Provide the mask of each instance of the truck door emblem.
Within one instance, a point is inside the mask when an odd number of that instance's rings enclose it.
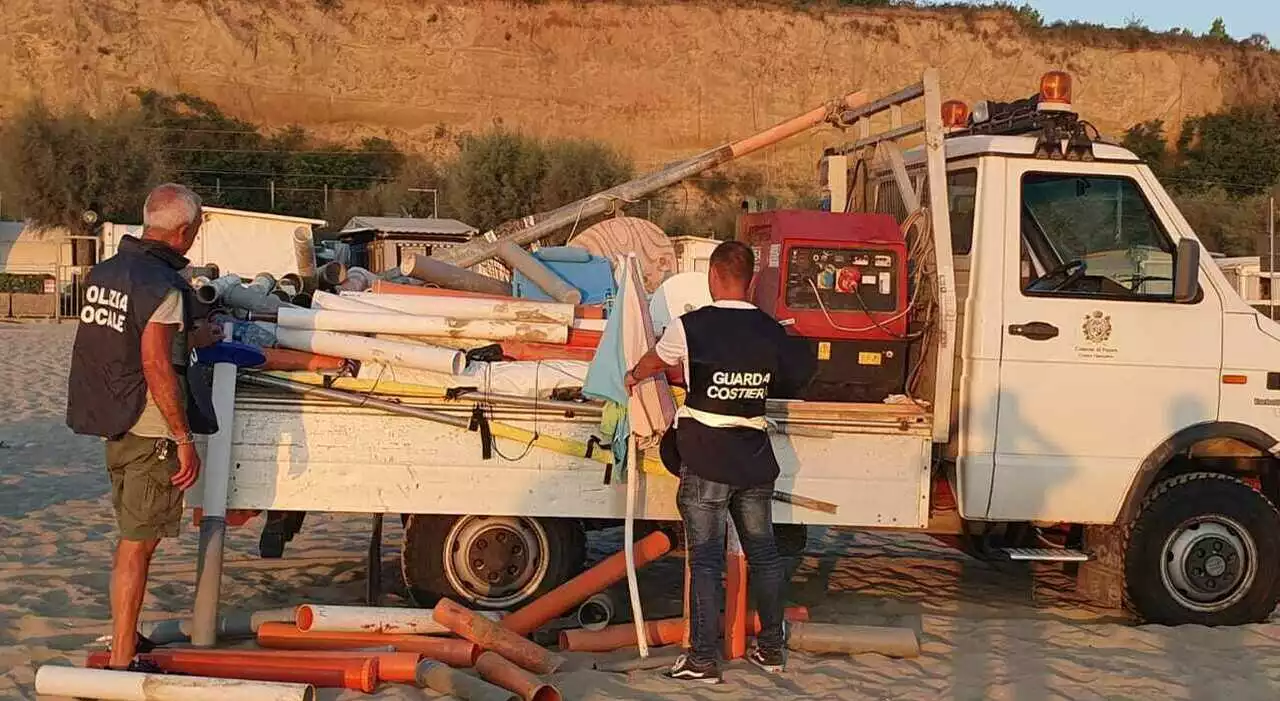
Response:
[[[1111,318],[1099,310],[1086,315],[1082,327],[1085,340],[1095,345],[1100,345],[1108,340],[1112,332]]]

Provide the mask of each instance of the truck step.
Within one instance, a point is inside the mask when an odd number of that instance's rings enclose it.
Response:
[[[1040,561],[1063,562],[1085,562],[1091,559],[1089,555],[1077,550],[1054,548],[1002,548],[1002,552],[1012,561]]]

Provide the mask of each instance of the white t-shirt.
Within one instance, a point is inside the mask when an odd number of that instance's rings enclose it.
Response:
[[[149,389],[146,404],[142,413],[137,422],[129,432],[137,436],[155,438],[174,438],[166,420],[155,402]],[[178,333],[183,333],[184,327],[183,302],[181,293],[177,290],[171,290],[149,319],[148,323],[171,325],[178,325]],[[181,342],[174,345],[186,347]]]
[[[672,320],[655,346],[655,352],[662,361],[669,365],[682,365],[686,382],[691,381],[688,344],[682,317]],[[675,419],[677,426],[681,417],[687,417],[707,426],[716,428],[739,427],[767,430],[767,420],[763,417],[748,418],[707,412],[692,408],[686,404],[678,409]],[[720,300],[712,303],[714,307],[733,309],[756,309],[756,305],[740,300]]]

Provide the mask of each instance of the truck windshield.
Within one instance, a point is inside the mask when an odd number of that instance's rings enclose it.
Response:
[[[1174,247],[1134,181],[1126,177],[1039,173],[1024,175],[1021,190],[1023,258],[1034,260],[1043,274],[1029,280],[1023,290],[1028,293],[1099,296],[1128,299],[1171,299]]]

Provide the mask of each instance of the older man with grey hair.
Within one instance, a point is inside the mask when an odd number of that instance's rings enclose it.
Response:
[[[201,198],[183,185],[164,184],[151,191],[144,206],[142,238],[123,237],[116,255],[96,265],[88,276],[73,352],[68,392],[67,424],[77,433],[105,438],[107,468],[120,538],[115,553],[111,585],[113,641],[108,667],[115,669],[140,669],[133,657],[146,643],[136,631],[151,560],[161,538],[178,536],[184,491],[196,483],[201,464],[192,440],[193,425],[205,434],[213,430],[212,418],[201,415],[185,384],[190,348],[207,346],[219,340],[217,328],[192,317],[197,303],[191,289],[179,272],[189,265],[185,255],[191,248],[202,223]]]

